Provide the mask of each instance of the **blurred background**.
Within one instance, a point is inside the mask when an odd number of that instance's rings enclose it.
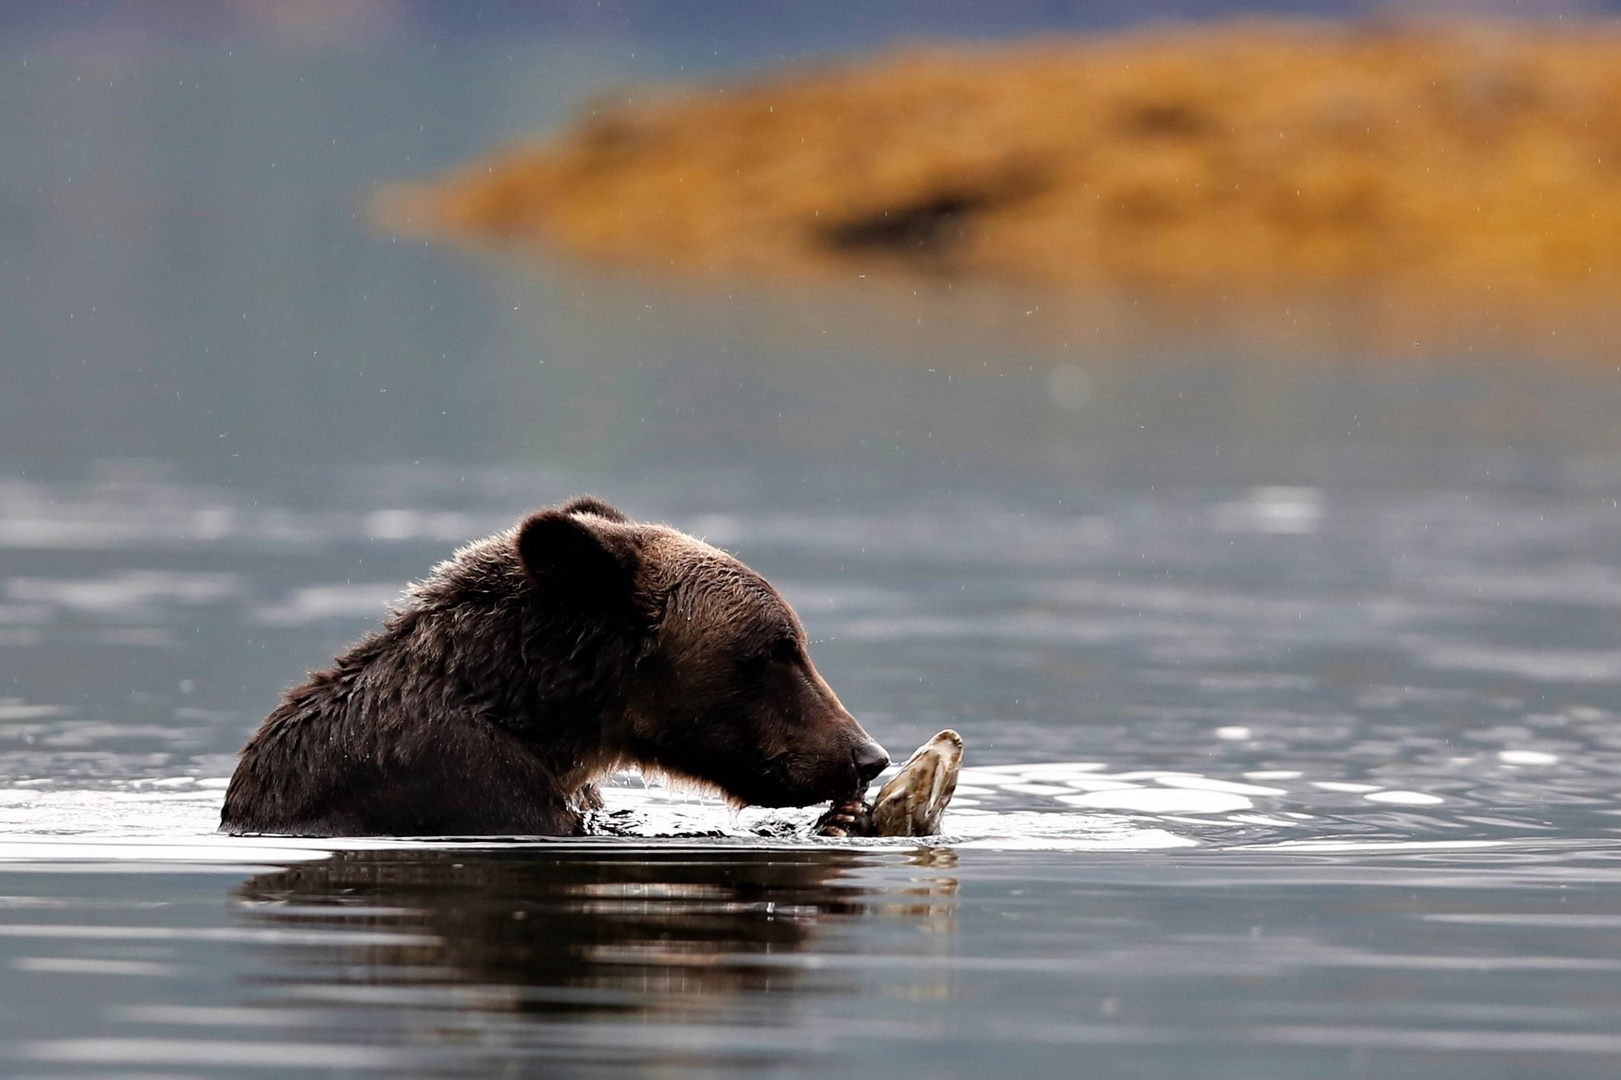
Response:
[[[1203,435],[1246,454],[1267,454],[1281,431],[1259,431],[1251,414],[1264,408],[1279,424],[1373,447],[1395,435],[1415,439],[1518,436],[1502,426],[1533,422],[1515,383],[1584,326],[1538,323],[1540,341],[1494,339],[1491,320],[1454,316],[1470,333],[1401,343],[1402,370],[1358,374],[1382,401],[1351,424],[1339,401],[1325,401],[1321,363],[1391,349],[1389,332],[1368,343],[1369,310],[1333,315],[1334,295],[1245,302],[1263,342],[1211,331],[1217,313],[1133,297],[1095,321],[1084,291],[885,281],[763,289],[736,275],[712,288],[676,288],[635,266],[608,273],[569,259],[502,264],[370,226],[367,196],[385,182],[432,177],[514,139],[562,129],[599,99],[720,83],[919,42],[988,43],[1249,14],[1350,18],[1519,15],[1554,23],[1621,10],[1612,4],[1000,3],[778,5],[267,0],[263,3],[13,3],[0,10],[5,69],[0,221],[6,351],[0,373],[0,459],[9,475],[75,479],[101,459],[166,460],[197,480],[264,483],[307,465],[473,463],[578,470],[579,482],[599,485],[677,468],[883,487],[888,477],[951,485],[967,470],[1075,458],[1136,468],[1168,449],[1165,429],[1133,437],[1132,410],[1147,406],[1185,440]],[[1609,442],[1585,382],[1614,372],[1608,362],[1575,385],[1563,439]],[[1488,379],[1430,367],[1460,351],[1499,355],[1510,348],[1513,368]],[[1209,363],[1216,353],[1279,356],[1284,370]],[[1278,478],[1304,464],[1288,450]],[[1285,394],[1287,411],[1259,396]]]

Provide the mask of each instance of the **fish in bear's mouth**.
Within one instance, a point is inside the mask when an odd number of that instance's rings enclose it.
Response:
[[[864,792],[857,792],[833,805],[818,821],[813,830],[817,835],[835,837],[866,836],[925,836],[938,834],[940,820],[955,791],[964,743],[956,731],[946,729],[918,748],[894,777],[884,784],[870,805],[864,801]]]

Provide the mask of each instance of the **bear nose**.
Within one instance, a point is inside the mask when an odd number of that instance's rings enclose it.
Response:
[[[863,783],[870,783],[889,763],[890,759],[886,751],[875,740],[867,739],[852,752],[857,775]]]

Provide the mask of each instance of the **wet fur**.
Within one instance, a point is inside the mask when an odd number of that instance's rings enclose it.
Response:
[[[230,831],[315,835],[569,835],[582,831],[581,811],[599,803],[591,781],[628,763],[723,791],[737,804],[802,805],[835,797],[859,783],[860,756],[877,749],[809,664],[797,618],[770,586],[736,560],[670,528],[633,522],[602,501],[586,497],[534,514],[517,528],[463,548],[410,591],[381,627],[286,695],[246,746],[227,793],[221,827]]]

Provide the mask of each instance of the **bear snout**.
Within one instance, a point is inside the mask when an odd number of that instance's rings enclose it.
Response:
[[[874,740],[867,738],[855,748],[852,754],[856,773],[864,787],[874,779],[889,765],[891,759],[883,747]]]
[[[770,807],[801,806],[830,799],[842,799],[861,794],[876,776],[888,766],[890,759],[884,748],[852,722],[855,731],[840,733],[819,748],[806,745],[772,760],[772,768],[724,782],[715,777],[727,791],[753,805]]]

